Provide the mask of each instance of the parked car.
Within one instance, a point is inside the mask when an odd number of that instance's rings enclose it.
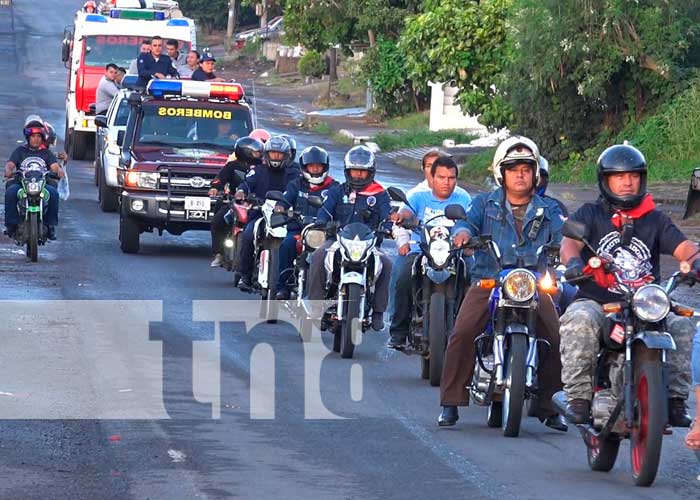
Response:
[[[235,48],[239,49],[243,48],[248,41],[259,39],[263,39],[263,40],[278,36],[284,33],[284,27],[283,16],[278,16],[269,21],[265,28],[261,28],[251,29],[238,33],[234,36]]]

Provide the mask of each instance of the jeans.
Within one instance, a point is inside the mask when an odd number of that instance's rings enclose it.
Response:
[[[5,197],[5,226],[20,224],[19,212],[17,207],[18,201],[18,192],[21,188],[21,184],[16,183],[6,184]],[[44,224],[55,227],[58,223],[59,197],[57,189],[53,185],[46,184],[45,187],[49,194],[49,199],[44,208],[44,213],[43,220]]]
[[[256,220],[261,217],[259,216],[254,219],[249,220],[249,221],[242,233],[240,233],[240,272],[243,277],[251,278],[254,266],[255,249],[254,246],[254,231]]]
[[[416,258],[420,256],[420,253],[414,252],[405,256],[400,260],[395,261],[392,270],[392,277],[396,274],[396,281],[390,285],[391,295],[393,299],[394,310],[390,328],[391,338],[404,339],[408,336],[411,317],[411,312],[413,301],[412,269]]]
[[[692,379],[692,385],[696,387],[700,385],[700,327],[697,327],[695,333],[693,340],[693,346],[691,359]]]
[[[400,271],[407,256],[403,256],[399,254],[397,254],[393,262],[389,288],[391,290],[395,290]],[[393,316],[395,308],[395,294],[391,293],[389,297],[388,307],[387,311],[390,317]]]

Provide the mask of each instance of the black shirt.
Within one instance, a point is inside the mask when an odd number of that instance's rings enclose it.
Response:
[[[191,76],[191,80],[200,81],[205,81],[210,80],[216,78],[215,72],[207,73],[200,67],[193,72]]]
[[[39,168],[45,171],[50,170],[50,166],[58,161],[54,153],[47,149],[37,149],[31,148],[27,145],[23,145],[16,148],[10,156],[9,161],[14,163],[19,170],[23,172],[31,168]]]
[[[678,246],[688,239],[666,214],[656,209],[634,221],[633,241],[627,246],[621,246],[620,233],[611,221],[612,211],[602,200],[597,202],[584,204],[571,216],[572,220],[585,224],[589,232],[589,241],[602,257],[615,263],[618,268],[618,276],[625,283],[635,288],[650,282],[658,282],[660,278],[660,254],[672,255]],[[599,287],[593,280],[580,285],[577,298],[589,298],[601,303],[614,302],[620,299],[620,294]],[[580,254],[585,263],[593,254],[585,246]]]
[[[166,76],[178,77],[179,75],[173,64],[172,60],[169,56],[161,54],[157,62],[151,53],[140,53],[137,63],[139,78],[139,82],[144,85],[150,81],[156,73],[160,73]]]
[[[238,171],[244,174],[247,174],[249,170],[249,165],[239,160],[235,160],[227,162],[217,175],[215,179],[211,182],[211,187],[221,191],[228,183],[230,190],[235,190],[240,183],[236,179],[234,175],[234,171]]]

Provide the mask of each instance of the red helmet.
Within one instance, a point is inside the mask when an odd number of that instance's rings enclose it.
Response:
[[[84,3],[83,8],[83,12],[88,12],[93,13],[97,12],[97,6],[96,2],[92,0],[89,0]],[[89,12],[88,10],[89,8],[93,9]]]
[[[249,135],[249,137],[256,139],[260,141],[264,144],[265,143],[271,138],[271,134],[267,131],[266,130],[261,128],[257,128],[252,131]]]

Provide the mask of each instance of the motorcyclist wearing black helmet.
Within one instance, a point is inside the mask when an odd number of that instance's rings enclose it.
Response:
[[[302,153],[299,160],[302,175],[288,186],[284,194],[287,207],[291,207],[303,217],[315,217],[318,210],[308,203],[309,195],[318,196],[325,200],[330,189],[340,184],[329,175],[330,159],[326,150],[316,146],[312,146],[305,149]],[[291,223],[287,226],[288,232],[279,249],[280,277],[277,281],[276,300],[285,300],[289,298],[290,292],[288,285],[289,279],[289,270],[293,269],[297,238],[302,228],[297,224]]]
[[[664,212],[656,209],[652,197],[647,191],[647,165],[644,155],[636,148],[626,143],[608,147],[600,156],[597,163],[599,189],[602,196],[594,203],[584,204],[570,217],[588,227],[588,241],[604,259],[615,264],[615,277],[603,272],[594,274],[594,280],[581,283],[575,301],[561,318],[560,343],[563,382],[568,401],[567,418],[576,423],[590,423],[593,376],[599,347],[601,329],[605,320],[602,304],[619,301],[620,296],[612,285],[617,279],[632,287],[660,281],[660,254],[673,255],[678,261],[694,260],[693,265],[696,270],[699,262],[694,256],[698,246],[688,239]],[[667,353],[669,392],[669,425],[688,428],[690,420],[685,404],[690,388],[690,368],[689,364],[694,327],[689,319],[670,314],[666,320],[668,331],[674,337],[677,349]],[[567,276],[583,275],[585,263],[593,254],[583,243],[564,237],[561,247],[561,259],[568,267]]]
[[[365,145],[352,147],[347,153],[344,160],[345,182],[331,189],[323,206],[318,213],[317,222],[326,223],[332,220],[340,226],[355,222],[363,222],[376,231],[389,215],[391,209],[390,198],[383,186],[374,180],[376,169],[376,161],[374,153]],[[372,328],[378,332],[384,328],[383,315],[387,307],[392,263],[388,256],[381,254],[382,268],[381,274],[376,278],[374,300],[372,307]],[[324,300],[324,290],[327,278],[324,262],[325,256],[333,241],[327,241],[313,253],[309,274],[309,289],[308,298],[313,301]]]
[[[291,149],[287,140],[280,136],[272,136],[264,145],[264,162],[248,173],[244,181],[240,186],[236,196],[241,197],[252,194],[260,202],[264,201],[268,192],[273,190],[284,192],[288,186],[300,176],[300,172],[291,162]],[[255,221],[261,216],[260,212],[250,215],[249,222],[242,234],[241,239],[240,270],[241,276],[238,286],[243,291],[250,291],[252,287],[252,274],[254,266],[254,231]]]
[[[240,185],[234,172],[238,171],[245,175],[254,167],[261,164],[263,160],[264,146],[259,140],[249,137],[243,137],[236,142],[234,153],[230,156],[228,161],[210,184],[209,197],[219,197],[227,186],[232,192]],[[223,244],[231,226],[226,220],[226,215],[230,208],[219,199],[217,203],[211,226],[212,248],[214,259],[211,264],[212,267],[220,267],[223,262]]]
[[[16,148],[11,155],[5,166],[6,187],[5,192],[5,215],[6,235],[13,237],[20,222],[17,207],[18,195],[21,185],[15,181],[14,176],[17,170],[23,171],[33,168],[39,168],[46,171],[50,170],[60,178],[66,174],[59,164],[55,155],[44,146],[48,138],[48,133],[41,118],[35,115],[29,115],[25,121],[23,132],[27,143]],[[45,187],[49,194],[49,199],[47,205],[47,211],[44,217],[44,222],[47,227],[47,236],[51,241],[56,239],[55,227],[58,223],[59,199],[58,191],[54,185],[47,183]]]

